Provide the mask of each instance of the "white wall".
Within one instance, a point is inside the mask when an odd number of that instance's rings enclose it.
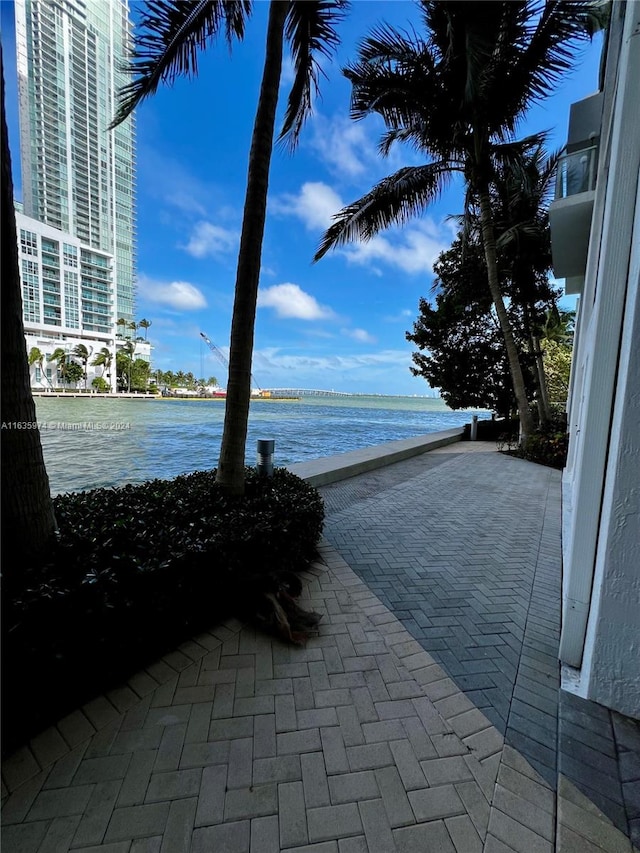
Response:
[[[579,342],[575,355],[570,418],[571,445],[564,480],[563,550],[564,554],[563,615],[560,660],[574,668],[562,686],[631,716],[640,716],[640,294],[640,2],[613,5],[613,33],[618,40],[611,48],[605,83],[605,115],[601,138],[601,155],[584,290],[580,305]],[[618,14],[626,15],[620,32]]]
[[[588,697],[630,716],[640,718],[640,345],[640,183],[637,198],[634,239],[632,243],[628,293],[620,352],[618,380],[599,531],[591,609],[585,642],[582,669],[588,675],[587,690]]]

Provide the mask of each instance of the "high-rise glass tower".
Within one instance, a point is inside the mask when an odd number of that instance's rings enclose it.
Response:
[[[133,322],[136,266],[135,207],[135,127],[133,117],[111,131],[107,127],[115,114],[117,90],[128,80],[121,70],[127,54],[131,32],[128,0],[15,0],[16,34],[23,201],[23,214],[78,238],[85,245],[114,256],[113,276],[116,296],[115,316]]]

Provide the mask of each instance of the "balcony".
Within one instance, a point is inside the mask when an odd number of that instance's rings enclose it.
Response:
[[[555,201],[550,205],[549,216],[551,232],[553,266],[555,277],[560,278],[581,280],[585,273],[594,200],[597,169],[598,146],[593,145],[565,154],[560,158],[556,176]]]
[[[566,293],[579,293],[584,280],[598,168],[599,145],[602,119],[603,93],[598,92],[571,105],[567,138],[566,152],[559,162],[556,177],[555,201],[550,206],[549,215],[551,234],[553,267],[555,276],[566,280],[565,289]]]
[[[564,154],[559,161],[556,175],[555,194],[555,200],[565,199],[576,195],[595,191],[595,179],[597,164],[597,155],[598,147],[594,145],[588,148]]]

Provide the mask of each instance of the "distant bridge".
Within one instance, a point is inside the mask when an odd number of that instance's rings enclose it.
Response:
[[[307,389],[285,388],[272,388],[270,389],[261,389],[261,394],[264,396],[270,395],[272,397],[296,397],[309,396],[332,397],[340,397],[353,396],[347,393],[331,390]]]

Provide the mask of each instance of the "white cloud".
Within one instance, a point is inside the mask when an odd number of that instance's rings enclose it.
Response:
[[[309,146],[334,176],[343,181],[362,183],[362,178],[372,185],[383,176],[394,172],[401,167],[423,163],[425,158],[407,143],[395,143],[387,155],[383,157],[379,151],[379,142],[383,128],[382,122],[377,115],[371,115],[362,120],[355,121],[341,114],[328,117],[316,112],[312,119],[312,131]]]
[[[315,298],[301,289],[297,284],[289,283],[284,283],[259,290],[258,303],[259,307],[272,307],[276,312],[277,316],[284,318],[294,318],[304,320],[315,320],[332,318],[334,314],[330,308],[320,305]]]
[[[182,281],[164,282],[141,274],[138,278],[138,284],[140,295],[150,303],[167,306],[174,309],[183,311],[198,310],[207,306],[206,300],[202,292],[195,285]]]
[[[297,372],[311,371],[321,376],[325,372],[350,372],[382,366],[390,367],[406,367],[410,360],[406,350],[384,350],[367,354],[346,356],[338,355],[328,357],[324,356],[282,354],[280,348],[275,347],[254,351],[254,363],[262,371],[272,370]]]
[[[194,227],[189,242],[183,247],[188,253],[197,258],[201,258],[228,253],[237,248],[238,240],[237,232],[218,226],[206,221],[200,221]]]
[[[295,216],[303,222],[308,230],[315,231],[325,230],[331,224],[332,218],[344,205],[340,197],[331,187],[321,182],[306,182],[302,186],[298,195],[285,194],[273,200],[271,207],[274,213],[285,215]]]
[[[374,140],[368,135],[365,125],[342,116],[327,118],[317,113],[313,120],[313,133],[310,144],[330,170],[333,173],[341,177],[356,178],[365,174],[371,165],[380,160]]]
[[[192,174],[187,166],[149,145],[141,144],[138,149],[138,177],[141,190],[164,203],[180,210],[189,218],[204,216],[212,200],[217,204],[220,194],[215,185]],[[158,181],[158,175],[162,175],[162,180]]]
[[[280,84],[281,87],[290,87],[295,78],[295,69],[292,57],[289,53],[283,57]]]
[[[374,343],[377,339],[365,330],[363,329],[358,328],[354,329],[343,329],[341,333],[361,343]]]
[[[431,273],[433,264],[441,252],[449,247],[456,231],[450,222],[445,221],[439,224],[430,218],[422,218],[403,227],[389,229],[366,242],[356,242],[335,250],[350,263],[368,267],[379,274],[379,263],[395,267],[408,274]],[[309,230],[326,230],[333,218],[345,205],[339,195],[329,186],[321,182],[308,182],[303,184],[298,195],[286,194],[275,200],[273,208],[274,212],[299,218]]]
[[[409,309],[401,309],[397,314],[393,315],[388,315],[383,318],[385,322],[397,323],[398,322],[405,322],[407,318],[415,316],[416,312]]]
[[[360,354],[340,355],[330,355],[304,350],[292,350],[287,347],[268,347],[254,351],[253,366],[254,374],[262,388],[304,388],[333,389],[349,392],[371,393],[373,388],[378,393],[387,393],[391,394],[421,392],[422,386],[410,375],[411,352],[408,347],[401,349],[383,349]]]
[[[177,189],[173,192],[168,193],[165,197],[165,201],[172,206],[178,209],[189,216],[202,216],[206,215],[205,207],[200,203],[191,195],[182,189]]]
[[[366,242],[356,243],[337,250],[347,258],[349,263],[365,266],[371,266],[378,262],[382,262],[390,266],[394,266],[409,274],[430,273],[439,254],[451,245],[449,229],[445,228],[438,233],[431,221],[424,220],[397,230],[385,236],[379,234]]]

